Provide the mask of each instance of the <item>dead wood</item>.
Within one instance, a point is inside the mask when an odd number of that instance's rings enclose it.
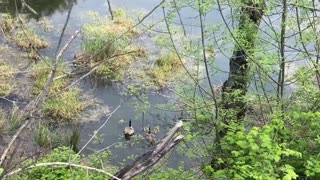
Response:
[[[115,176],[121,179],[125,180],[130,179],[150,168],[153,166],[171,150],[178,144],[183,140],[184,136],[180,134],[181,135],[177,135],[177,134],[182,126],[182,121],[179,121],[156,146],[143,155],[139,157],[131,164],[125,167],[115,174]]]

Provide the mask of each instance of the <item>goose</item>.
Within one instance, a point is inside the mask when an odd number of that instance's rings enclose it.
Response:
[[[148,131],[145,136],[145,139],[152,145],[154,145],[156,142],[156,135],[153,133],[151,133],[151,129],[149,126]]]
[[[130,140],[130,138],[133,134],[134,136],[134,128],[132,126],[132,122],[130,118],[129,122],[129,126],[127,127],[125,127],[124,132],[125,138],[126,140]]]

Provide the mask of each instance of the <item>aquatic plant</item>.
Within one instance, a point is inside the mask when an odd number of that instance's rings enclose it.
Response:
[[[80,96],[79,89],[75,88],[72,88],[57,95],[47,99],[46,100],[43,107],[43,112],[48,116],[52,118],[57,122],[66,121],[70,121],[76,119],[84,108],[86,107],[86,103],[80,101]],[[48,76],[51,70],[48,64],[42,61],[36,65],[33,70],[31,74],[35,80],[35,84],[33,90],[33,94],[38,95],[42,90],[47,81]],[[52,95],[62,91],[63,88],[67,86],[68,78],[58,78],[54,80],[54,81],[52,86],[49,91],[49,95]],[[63,75],[64,66],[61,62],[58,66],[56,73],[56,77]]]
[[[86,106],[87,105],[79,100],[80,93],[79,89],[75,88],[74,88],[55,96],[57,97],[50,98],[46,100],[43,108],[43,112],[47,115],[52,118],[56,121],[70,121],[75,120]]]
[[[52,65],[51,64],[49,59],[45,60],[47,61],[42,61],[38,63],[33,67],[33,71],[31,73],[32,78],[36,81],[35,82],[33,90],[33,94],[35,95],[39,95],[39,94],[43,89],[43,88],[47,81],[48,76],[51,70]],[[54,81],[52,86],[50,89],[49,94],[53,94],[58,92],[59,91],[65,86],[67,85],[67,80],[64,78],[60,78]],[[61,63],[60,62],[56,71],[56,77],[63,75],[64,65]]]
[[[159,87],[164,87],[166,86],[176,78],[181,71],[182,67],[181,63],[178,57],[175,53],[169,52],[170,53],[165,53],[160,55],[156,61],[155,64],[156,65],[148,74],[151,78],[155,85]]]
[[[0,109],[0,130],[3,130],[5,126],[6,121],[5,120],[5,112],[4,111]]]
[[[28,49],[26,50],[35,49],[44,49],[48,47],[49,45],[49,43],[43,38],[36,34],[36,33],[33,29],[29,28],[24,28],[26,29],[23,29],[11,37],[11,40],[19,47],[23,49]]]
[[[2,63],[0,63],[0,96],[6,96],[10,94],[13,91],[14,87],[14,82],[15,74],[17,70],[10,66]]]
[[[21,126],[23,122],[23,118],[24,112],[20,110],[18,106],[14,105],[6,119],[7,120],[7,124],[9,131],[13,131],[17,129]]]
[[[39,146],[43,148],[50,149],[64,146],[69,147],[75,152],[78,152],[78,145],[80,141],[80,134],[79,129],[75,128],[71,128],[55,129],[50,127],[48,122],[40,122],[35,126],[33,127],[34,131],[33,132],[34,140]]]
[[[140,35],[136,28],[133,28],[133,21],[129,19],[123,10],[115,10],[115,17],[113,21],[109,20],[105,20],[108,18],[95,18],[93,23],[87,24],[83,27],[83,31],[84,39],[82,43],[82,48],[84,56],[76,61],[80,64],[83,64],[90,68],[96,65],[96,63],[107,60],[105,64],[99,66],[95,72],[95,75],[104,79],[119,79],[123,78],[124,74],[124,69],[128,67],[133,60],[137,57],[142,57],[146,55],[146,53],[144,49],[131,44],[134,38]],[[89,56],[93,56],[93,60],[89,62],[81,62],[87,60]]]
[[[14,22],[15,24],[15,20],[14,19],[10,14],[2,13],[1,15],[0,13],[0,17],[2,17],[2,19],[0,19],[0,27],[4,32],[8,32],[12,31],[15,27]]]
[[[34,126],[33,137],[34,135],[34,140],[40,147],[49,148],[51,145],[51,131],[50,131],[47,123],[39,122],[35,128]]]

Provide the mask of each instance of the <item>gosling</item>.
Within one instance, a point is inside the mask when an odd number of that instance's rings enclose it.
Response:
[[[153,133],[151,133],[151,129],[149,126],[148,131],[145,136],[145,139],[148,140],[146,141],[152,145],[155,145],[156,141],[156,135]]]
[[[126,140],[130,140],[130,138],[133,134],[134,136],[134,128],[132,126],[132,122],[130,118],[129,122],[129,126],[127,127],[125,127],[124,132],[125,138]]]

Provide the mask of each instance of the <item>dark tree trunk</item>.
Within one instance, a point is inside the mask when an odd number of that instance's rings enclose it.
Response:
[[[251,0],[247,0],[246,5],[242,8],[241,15],[239,25],[239,34],[241,34],[241,39],[235,37],[236,40],[235,49],[231,58],[230,59],[229,78],[223,83],[223,99],[222,101],[224,110],[227,112],[228,116],[226,116],[225,121],[227,123],[233,120],[241,121],[244,117],[246,110],[246,104],[245,97],[250,80],[249,73],[250,70],[249,65],[249,60],[253,58],[253,51],[256,38],[258,34],[260,22],[263,14],[263,9],[264,5],[261,0],[259,4],[254,4]]]

